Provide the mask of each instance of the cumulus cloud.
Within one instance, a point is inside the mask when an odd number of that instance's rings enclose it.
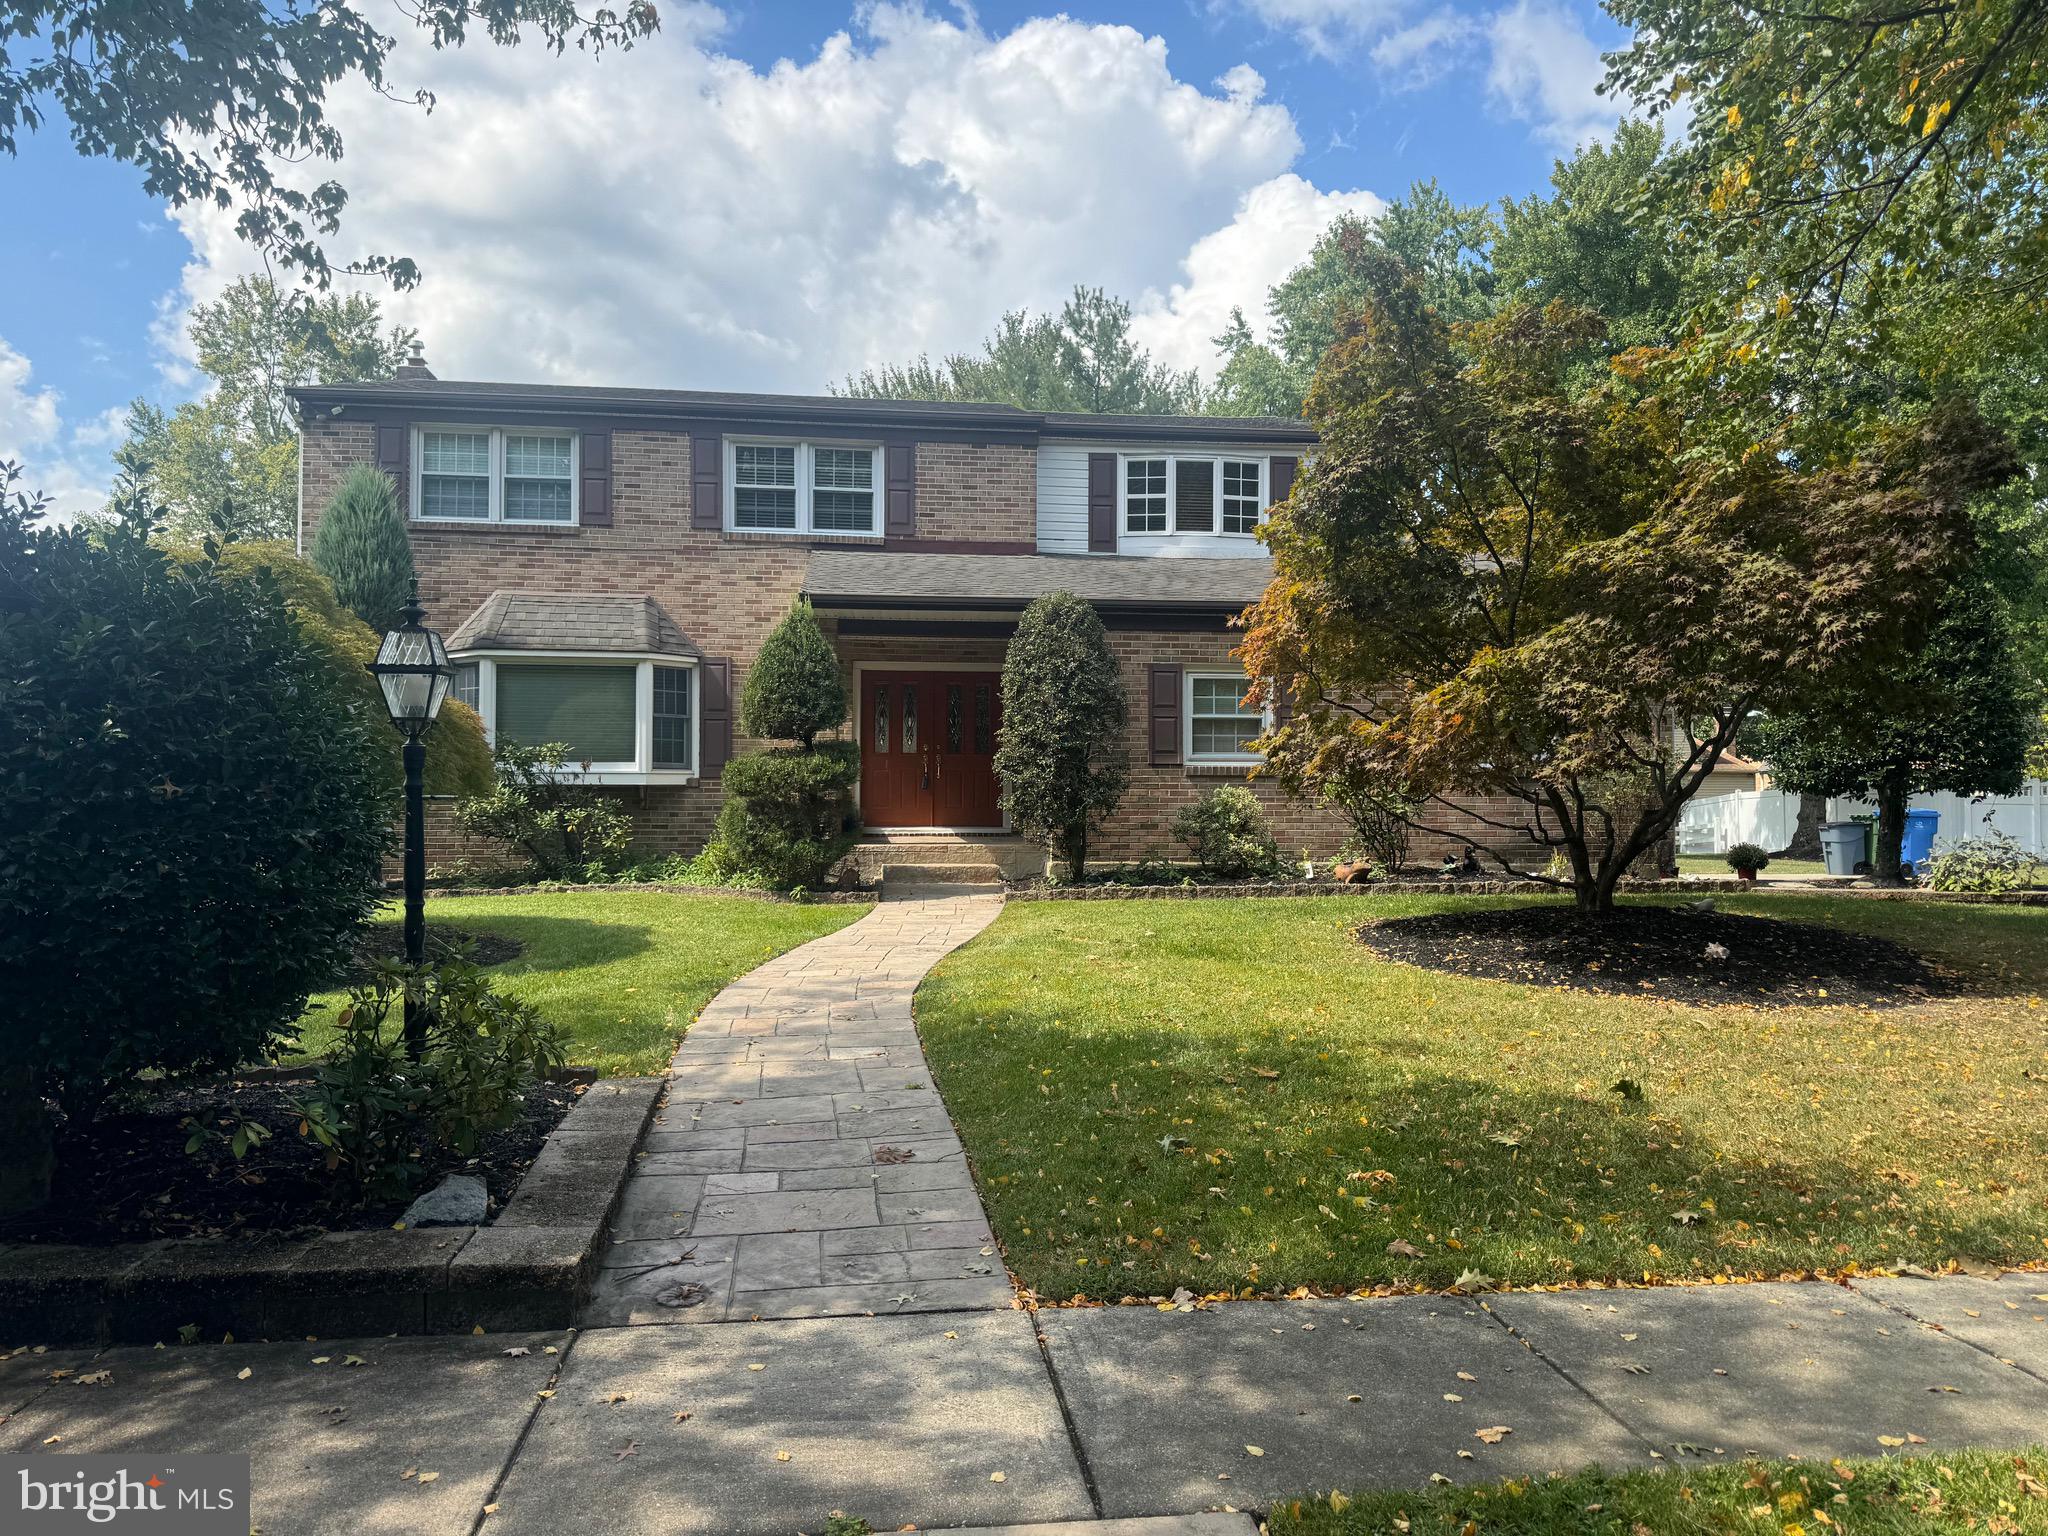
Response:
[[[1381,37],[1371,49],[1372,62],[1382,70],[1386,83],[1396,89],[1411,90],[1430,85],[1469,56],[1469,46],[1484,30],[1477,21],[1446,6]]]
[[[366,95],[335,105],[348,152],[340,171],[352,195],[338,247],[413,255],[426,275],[417,291],[387,298],[390,319],[419,327],[439,376],[814,391],[865,365],[975,345],[1006,307],[1055,308],[1077,282],[1148,301],[1147,323],[1178,360],[1218,304],[1261,302],[1265,286],[1306,253],[1315,209],[1367,194],[1318,192],[1288,172],[1302,148],[1293,120],[1249,67],[1232,68],[1208,91],[1174,76],[1162,38],[1061,17],[1031,19],[1000,35],[910,6],[878,5],[807,58],[761,70],[716,51],[716,15],[688,10],[634,50],[597,61],[476,45],[440,54],[402,42],[391,74],[434,91],[440,104],[429,117]],[[253,262],[226,213],[193,207],[175,215],[193,249],[176,307],[212,296]],[[1260,228],[1248,208],[1285,210],[1284,225]]]
[[[1163,293],[1147,293],[1138,304],[1133,326],[1135,334],[1154,356],[1177,368],[1200,368],[1206,375],[1215,372],[1216,354],[1211,340],[1226,327],[1232,307],[1241,307],[1257,329],[1266,316],[1266,293],[1302,260],[1317,237],[1342,213],[1374,218],[1386,207],[1382,198],[1368,191],[1324,193],[1297,175],[1287,174],[1259,185],[1246,193],[1230,223],[1196,241],[1182,264],[1183,277]]]
[[[0,460],[19,463],[24,473],[16,489],[47,494],[59,518],[95,509],[105,502],[109,477],[104,455],[119,438],[120,411],[115,410],[67,428],[61,410],[61,399],[56,389],[34,385],[31,360],[0,337]]]
[[[1611,134],[1624,109],[1598,93],[1605,71],[1600,50],[1575,16],[1552,0],[1516,0],[1515,4],[1497,13],[1489,23],[1490,63],[1487,88],[1496,105],[1517,119],[1530,123],[1542,138],[1565,153]]]
[[[1331,57],[1341,54],[1362,42],[1395,27],[1405,8],[1404,0],[1235,0],[1235,4],[1274,30],[1290,34],[1316,54]]]

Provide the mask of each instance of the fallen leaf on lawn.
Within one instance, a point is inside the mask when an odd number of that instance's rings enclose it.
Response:
[[[1511,1426],[1497,1425],[1475,1431],[1475,1437],[1489,1445],[1497,1444],[1512,1432]]]
[[[1700,1212],[1689,1209],[1682,1209],[1671,1213],[1670,1219],[1677,1224],[1684,1227],[1696,1225],[1703,1219]]]
[[[792,1459],[791,1453],[785,1450],[781,1450],[776,1453],[776,1460],[779,1462],[788,1462]]]
[[[421,1486],[437,1480],[440,1475],[437,1471],[419,1472],[417,1481]]]
[[[1254,1445],[1247,1444],[1244,1449],[1248,1454],[1254,1457],[1262,1457],[1265,1453],[1261,1447]]]
[[[1909,1432],[1906,1438],[1908,1443],[1923,1445],[1928,1443],[1925,1437],[1920,1436],[1916,1433]]]
[[[1429,1482],[1438,1485],[1448,1485],[1452,1480],[1442,1473],[1432,1472],[1429,1477]],[[1466,1455],[1470,1453],[1460,1453]]]
[[[1461,1395],[1453,1393],[1446,1393],[1441,1395],[1444,1401],[1454,1403],[1460,1403],[1464,1400]]]
[[[687,1421],[692,1415],[687,1411],[679,1410],[672,1413],[673,1422],[680,1423]]]
[[[252,1368],[248,1367],[243,1367],[237,1374],[237,1380],[246,1380],[251,1378],[253,1374]]]
[[[1478,1378],[1471,1373],[1461,1370],[1456,1373],[1456,1378],[1461,1381],[1469,1383],[1476,1382]]]
[[[409,1466],[400,1475],[400,1480],[411,1480],[416,1476],[418,1470],[416,1466]]]
[[[764,1363],[749,1363],[747,1369],[751,1372],[759,1372],[765,1369]]]
[[[1879,1444],[1889,1448],[1903,1446],[1906,1442],[1902,1436],[1880,1435],[1877,1438]]]
[[[2048,1499],[2048,1485],[2036,1478],[2022,1466],[2015,1462],[2015,1469],[2020,1491],[2028,1497],[2039,1499]]]
[[[531,1352],[530,1347],[524,1346],[514,1346],[501,1351],[505,1357],[512,1358],[527,1357]]]
[[[1006,1474],[1001,1471],[997,1471],[990,1474],[989,1480],[994,1483],[1001,1483],[1006,1481]]]
[[[1621,1339],[1626,1342],[1633,1342],[1637,1340],[1640,1335],[1632,1333],[1624,1333],[1620,1335]]]
[[[639,1444],[638,1440],[629,1440],[623,1447],[614,1453],[615,1462],[637,1454]]]
[[[1455,1282],[1453,1288],[1461,1291],[1472,1292],[1494,1289],[1501,1284],[1499,1280],[1474,1267],[1463,1270]]]
[[[1403,1239],[1395,1239],[1386,1246],[1385,1252],[1402,1257],[1421,1257],[1421,1250],[1412,1244]]]

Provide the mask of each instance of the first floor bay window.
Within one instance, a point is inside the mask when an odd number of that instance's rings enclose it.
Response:
[[[559,743],[568,767],[587,771],[604,783],[667,782],[694,774],[699,760],[696,668],[643,658],[588,658],[500,654],[458,660],[458,693],[466,676],[492,741],[536,748]]]

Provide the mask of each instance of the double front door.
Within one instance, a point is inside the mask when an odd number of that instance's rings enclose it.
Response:
[[[995,672],[863,671],[860,706],[861,771],[860,792],[862,820],[869,827],[943,827],[989,829],[1002,825],[993,765],[1000,714],[1000,674]]]

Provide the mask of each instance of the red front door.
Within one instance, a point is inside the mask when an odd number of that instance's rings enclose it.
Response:
[[[860,720],[862,820],[867,826],[993,828],[1002,824],[993,762],[1000,711],[1000,674],[992,672],[867,672],[863,673]]]

